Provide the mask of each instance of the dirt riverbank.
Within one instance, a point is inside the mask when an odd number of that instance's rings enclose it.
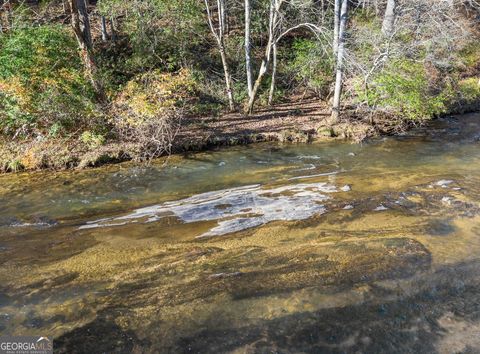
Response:
[[[255,114],[248,116],[238,113],[231,113],[215,116],[192,117],[185,119],[179,132],[174,141],[171,149],[173,154],[179,154],[201,151],[224,146],[230,146],[271,141],[286,143],[305,143],[317,140],[346,139],[356,143],[375,136],[399,134],[414,126],[399,118],[393,117],[384,112],[369,112],[346,108],[340,122],[334,125],[329,125],[330,109],[327,103],[314,98],[302,99],[296,98],[271,107],[259,109]],[[134,151],[136,147],[122,142],[110,142],[96,147],[88,146],[76,140],[61,139],[48,141],[0,142],[0,172],[12,172],[48,169],[55,170],[94,167],[106,164],[132,160],[129,151]]]

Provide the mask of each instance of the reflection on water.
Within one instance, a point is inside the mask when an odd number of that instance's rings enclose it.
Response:
[[[433,126],[404,137],[379,139],[363,145],[328,143],[305,145],[258,145],[172,158],[165,169],[156,165],[146,168],[125,164],[87,171],[0,176],[0,334],[37,334],[54,336],[57,352],[243,352],[440,352],[480,352],[480,151],[480,115],[468,115],[460,118],[437,121]]]

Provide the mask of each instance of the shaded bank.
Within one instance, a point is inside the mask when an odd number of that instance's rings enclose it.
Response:
[[[248,116],[238,113],[225,114],[221,116],[190,118],[184,120],[171,148],[172,153],[179,154],[204,151],[215,148],[264,142],[297,143],[306,143],[318,140],[347,140],[357,143],[372,137],[403,134],[419,125],[428,125],[430,121],[416,122],[408,121],[381,111],[345,110],[342,120],[333,126],[328,124],[331,109],[324,103],[316,98],[288,102],[260,110],[258,113]],[[59,170],[92,167],[132,160],[138,149],[134,144],[114,141],[98,145],[86,145],[77,140],[60,139],[56,140],[15,142],[0,142],[0,172],[13,172],[44,169]],[[452,114],[457,114],[479,111],[480,104],[459,104],[451,107]]]

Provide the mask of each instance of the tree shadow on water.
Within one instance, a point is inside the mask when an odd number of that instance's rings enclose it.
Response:
[[[112,320],[106,317],[101,315],[94,321],[84,326],[73,330],[59,337],[54,340],[54,353],[140,353],[144,351],[141,348],[149,347],[149,342],[140,340],[133,331],[123,330]]]
[[[480,261],[475,261],[443,268],[430,275],[424,273],[415,285],[423,290],[413,295],[394,294],[393,290],[382,288],[375,289],[373,299],[362,303],[349,306],[324,309],[318,311],[298,313],[275,319],[262,321],[255,325],[230,329],[227,323],[225,328],[207,329],[190,337],[181,338],[177,343],[177,352],[192,353],[221,353],[236,350],[255,353],[431,353],[439,352],[437,344],[451,334],[442,325],[442,318],[446,316],[473,326],[480,326]],[[456,332],[456,339],[446,348],[447,352],[480,352],[477,340],[470,341],[467,334],[458,336]],[[381,301],[378,297],[390,299]]]
[[[115,301],[98,313],[94,321],[64,334],[54,340],[55,352],[66,353],[183,353],[222,353],[234,351],[252,353],[429,353],[439,352],[438,347],[448,338],[451,352],[479,352],[472,330],[480,327],[480,261],[472,261],[446,266],[432,271],[430,254],[421,251],[420,245],[407,246],[396,239],[391,239],[384,245],[403,245],[404,259],[390,264],[390,271],[376,276],[374,271],[366,281],[360,275],[371,268],[368,261],[365,269],[359,264],[345,272],[354,272],[347,276],[340,274],[332,288],[308,281],[299,288],[283,281],[270,292],[261,290],[269,283],[266,275],[206,278],[202,280],[205,290],[201,292],[202,284],[178,285],[171,290],[175,298],[155,297],[159,290],[156,278],[138,280],[145,286],[140,289],[129,283],[116,289]],[[359,286],[368,288],[360,304],[357,296],[351,305],[293,313],[272,319],[247,320],[243,326],[235,311],[223,311],[223,306],[242,308],[242,301],[268,301],[267,296],[282,297],[281,288],[291,294],[292,289],[317,289],[322,294],[353,290]],[[172,306],[180,311],[190,304],[201,304],[226,296],[229,301],[220,301],[210,317],[203,314],[191,319],[189,314],[178,313],[178,322],[162,323],[166,320],[160,314],[163,306]],[[146,321],[143,333],[123,328],[116,324],[117,317],[127,318],[137,313],[134,308],[157,308],[142,320]],[[272,278],[283,279],[286,271],[282,266],[273,274],[269,264],[264,264]],[[307,258],[312,259],[311,267],[326,267],[320,260],[313,260],[314,252]],[[445,317],[454,323],[461,323],[460,327],[445,327]],[[183,328],[185,319],[193,320],[197,324]],[[470,334],[462,334],[463,329],[471,325]],[[353,248],[351,252],[362,253],[361,249]],[[415,257],[408,256],[413,250],[417,252]],[[298,274],[303,274],[306,268],[302,267]],[[181,294],[182,299],[173,302]]]

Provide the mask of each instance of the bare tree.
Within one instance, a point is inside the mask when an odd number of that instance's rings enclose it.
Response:
[[[269,9],[268,37],[264,55],[257,78],[253,87],[252,95],[249,99],[247,107],[247,113],[251,114],[253,111],[254,104],[264,77],[268,70],[270,63],[272,63],[272,77],[269,93],[268,104],[272,104],[276,82],[278,59],[277,61],[278,48],[278,44],[282,38],[291,32],[297,29],[302,28],[306,29],[312,32],[317,36],[321,33],[325,32],[324,29],[317,25],[308,21],[295,24],[288,24],[283,15],[282,5],[289,2],[282,0],[270,0]],[[288,4],[294,6],[293,2]]]
[[[269,11],[268,38],[263,59],[260,68],[257,78],[253,87],[252,93],[249,99],[247,107],[247,113],[249,114],[253,113],[253,109],[257,94],[261,84],[264,76],[268,69],[271,59],[271,54],[273,46],[275,40],[274,36],[276,23],[277,23],[278,13],[283,2],[283,0],[270,0]]]
[[[248,94],[249,98],[252,96],[253,87],[252,78],[251,51],[250,33],[251,13],[250,0],[245,0],[245,6],[244,4],[245,10],[245,61],[246,65],[247,83]]]
[[[392,107],[384,106],[378,106],[375,100],[371,101],[371,90],[379,87],[376,80],[383,70],[395,70],[391,64],[395,61],[416,61],[428,66],[430,71],[439,73],[449,67],[450,63],[456,61],[456,54],[464,45],[472,40],[472,20],[462,15],[464,0],[455,0],[451,2],[440,0],[395,0],[393,27],[386,36],[383,32],[372,32],[370,28],[359,26],[347,39],[354,47],[358,43],[368,43],[372,53],[366,57],[364,52],[349,51],[345,53],[344,62],[345,70],[343,74],[344,89],[351,90],[353,94],[358,93],[358,78],[362,77],[363,83],[363,91],[361,95],[365,100],[359,104],[365,105],[368,110],[372,109],[389,111]],[[438,90],[446,83],[441,75],[437,77],[430,76],[432,88]],[[406,41],[399,34],[409,35],[410,40]],[[385,21],[385,13],[381,13],[379,17]]]
[[[225,80],[226,90],[230,110],[232,111],[235,109],[235,105],[233,97],[231,78],[225,47],[224,41],[226,24],[226,15],[225,0],[217,0],[217,14],[218,28],[215,27],[212,12],[210,8],[209,0],[204,0],[207,14],[208,23],[211,31],[217,43],[218,49],[220,54],[223,67]]]
[[[343,0],[341,8],[340,22],[339,27],[338,48],[337,52],[336,73],[336,78],[334,95],[332,111],[331,120],[331,124],[338,122],[339,118],[340,110],[340,102],[342,90],[342,86],[344,66],[345,46],[345,37],[346,25],[348,18],[348,0]]]
[[[92,84],[98,99],[102,102],[106,100],[102,85],[97,77],[97,69],[92,50],[92,41],[88,11],[87,10],[85,0],[70,0],[71,14],[71,24],[79,46],[81,55],[85,70],[86,76]]]

